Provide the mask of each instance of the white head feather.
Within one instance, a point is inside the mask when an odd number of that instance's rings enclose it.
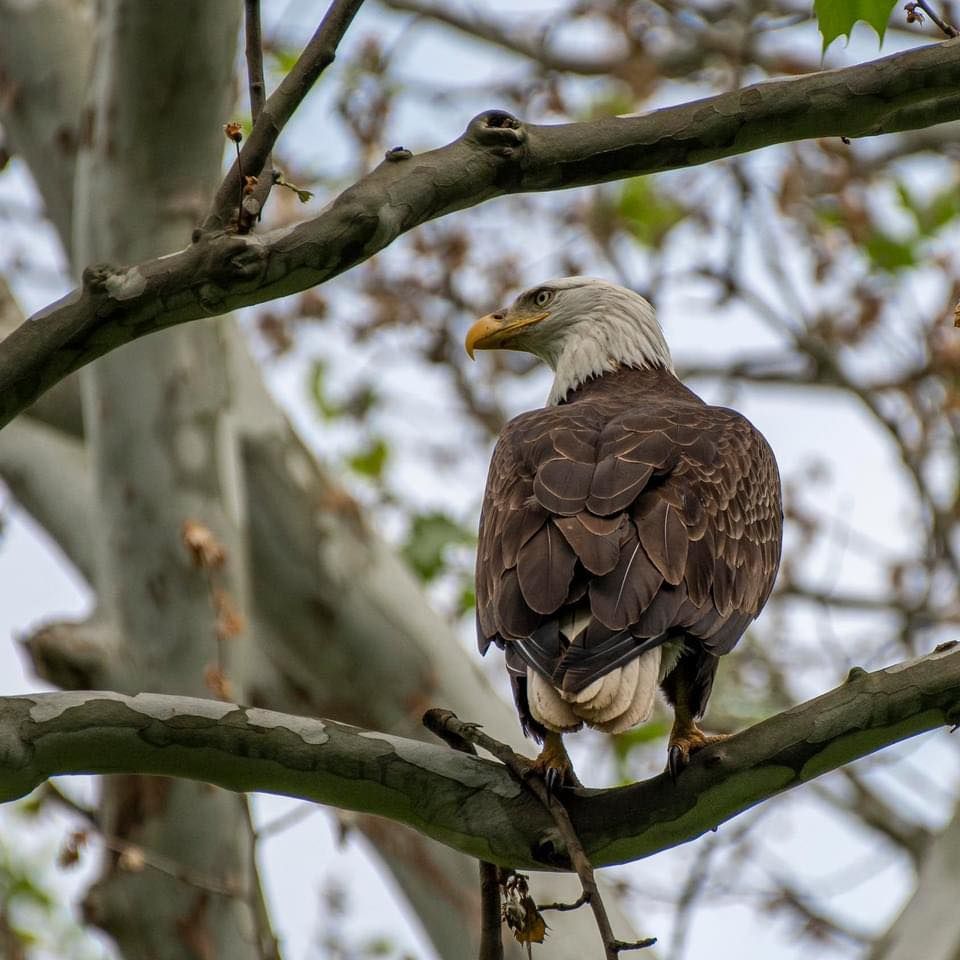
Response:
[[[673,372],[672,358],[654,310],[649,302],[633,291],[601,279],[573,276],[541,284],[520,295],[511,309],[536,309],[541,307],[549,313],[545,319],[521,331],[511,340],[510,347],[531,353],[546,362],[555,372],[555,380],[547,401],[550,406],[564,401],[570,391],[593,378],[622,367],[645,368],[661,368]]]

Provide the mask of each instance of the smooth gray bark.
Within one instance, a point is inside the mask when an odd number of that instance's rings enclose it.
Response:
[[[214,590],[221,590],[238,611],[246,600],[241,547],[241,519],[222,489],[220,462],[230,395],[222,361],[221,324],[195,326],[115,353],[82,372],[84,423],[91,469],[96,550],[93,575],[103,639],[116,645],[101,651],[100,673],[111,689],[134,692],[144,689],[200,695],[211,692],[204,675],[222,659],[236,696],[244,698],[244,635],[218,645]],[[240,12],[230,0],[178,0],[165,4],[161,22],[153,6],[130,0],[108,0],[98,5],[92,72],[83,111],[88,119],[77,157],[71,254],[78,273],[85,263],[103,258],[158,256],[190,231],[219,179],[223,117],[232,111],[234,62]],[[106,856],[101,876],[85,897],[85,916],[112,935],[126,960],[212,955],[254,960],[275,956],[275,946],[260,910],[253,841],[244,797],[192,783],[128,776],[104,779],[98,821],[105,833],[179,865],[184,874],[204,876],[244,894],[224,897],[155,870],[126,871],[114,853]],[[213,531],[229,559],[216,573],[197,567],[183,543],[183,526],[196,521]]]
[[[462,647],[450,625],[435,613],[407,567],[370,527],[358,503],[315,461],[271,399],[238,331],[225,343],[230,382],[235,386],[233,414],[241,448],[236,479],[248,517],[252,633],[256,640],[251,700],[273,710],[337,716],[371,728],[430,739],[419,723],[419,708],[436,704],[448,705],[465,716],[482,716],[486,728],[499,739],[525,749],[514,710],[501,699]],[[356,822],[400,884],[442,957],[452,955],[477,936],[478,889],[470,861],[412,830],[371,816]],[[9,470],[36,520],[52,530],[61,514],[56,485],[49,487],[22,436],[53,436],[72,454],[52,466],[52,474],[60,479],[74,459],[76,436],[51,429],[48,423],[73,422],[71,392],[57,390],[59,403],[46,405],[0,431],[0,476]],[[117,648],[113,628],[98,616],[88,623],[49,623],[26,639],[33,661],[45,678],[68,689],[105,688],[111,652]],[[550,925],[572,959],[582,955],[596,936],[586,912],[558,915]],[[78,566],[94,541],[92,504],[80,504],[60,545]],[[537,891],[547,900],[574,900],[577,895],[575,878],[558,875],[540,881]],[[358,676],[366,676],[365,697],[347,696]],[[86,473],[78,475],[74,490],[91,485]],[[349,559],[350,580],[344,588],[343,559]],[[629,930],[629,921],[617,914],[617,929]],[[396,658],[394,642],[401,644],[406,656]],[[508,956],[519,947],[507,941]]]
[[[3,100],[3,126],[14,150],[23,156],[37,182],[47,213],[62,237],[72,236],[74,172],[76,156],[84,131],[83,96],[91,65],[92,46],[88,40],[96,17],[92,0],[37,0],[28,4],[14,0],[0,0],[0,96]]]
[[[233,327],[223,336],[209,329],[173,339],[181,347],[144,346],[114,361],[115,380],[106,387],[108,409],[94,402],[90,434],[98,444],[119,416],[133,442],[101,447],[99,474],[118,466],[128,482],[110,481],[95,491],[92,458],[85,446],[77,376],[64,381],[0,436],[0,472],[22,505],[38,519],[93,586],[104,583],[99,610],[89,622],[48,624],[28,638],[27,646],[41,675],[68,688],[114,685],[122,689],[158,688],[167,669],[165,646],[151,643],[133,658],[124,654],[123,610],[118,618],[111,596],[135,609],[144,584],[170,580],[161,558],[146,556],[146,568],[117,561],[137,527],[147,550],[158,527],[175,576],[191,581],[173,588],[180,610],[191,596],[207,630],[182,666],[196,684],[211,650],[209,595],[197,596],[203,573],[184,567],[185,552],[178,539],[181,516],[204,507],[205,490],[164,505],[172,476],[179,483],[182,457],[203,444],[181,395],[210,373],[209,401],[196,412],[202,432],[217,415],[219,425],[208,436],[217,451],[216,473],[205,474],[211,488],[221,484],[228,524],[240,524],[252,507],[252,567],[245,542],[231,545],[231,558],[256,587],[246,612],[255,644],[242,659],[259,682],[250,697],[277,709],[340,713],[371,725],[424,737],[410,706],[430,690],[440,702],[473,714],[483,705],[492,727],[505,739],[520,736],[514,716],[464,656],[448,624],[434,614],[407,569],[367,526],[356,503],[321,470],[276,408]],[[148,181],[147,211],[165,224],[152,242],[183,236],[204,207],[204,197],[193,185],[190,152],[169,162],[164,151],[177,148],[191,118],[177,131],[156,126],[170,112],[150,103],[162,85],[135,96],[153,127],[142,143],[124,142],[124,153],[96,158],[97,140],[111,131],[90,127],[82,177],[95,176],[101,195],[81,204],[80,229],[98,233],[102,216],[112,217],[105,239],[77,237],[79,243],[117,243],[128,253],[149,256],[137,231],[152,235],[141,216],[136,181]],[[412,831],[371,817],[358,822],[405,891],[442,956],[452,955],[476,939],[477,887],[471,862]],[[92,916],[139,917],[141,908],[116,884],[95,890],[88,903]],[[143,447],[156,443],[157,390],[172,377],[181,396],[180,413],[159,443],[168,460]],[[556,924],[573,957],[595,938],[587,918],[572,916]],[[132,778],[118,782],[111,810],[170,796],[140,789]],[[154,58],[176,53],[168,46],[108,67],[132,72],[131,95],[139,68],[161,72]],[[23,37],[31,53],[17,61],[27,86],[37,63],[46,63],[41,34]],[[65,77],[47,77],[75,98],[71,111],[79,112],[84,84],[64,58]],[[23,322],[5,288],[0,303],[0,337]],[[51,154],[37,175],[72,176],[75,157]],[[345,695],[359,674],[381,685],[376,699]],[[384,637],[404,643],[411,654],[399,670]],[[351,588],[344,591],[340,557],[354,557]],[[98,578],[97,553],[111,528],[115,550],[108,549]],[[571,898],[572,885],[559,876],[550,898]],[[114,926],[134,946],[144,929]],[[154,383],[153,399],[124,400]],[[77,30],[71,41],[90,47],[90,32]],[[138,116],[113,116],[112,124],[138,124]],[[232,806],[227,820],[246,818],[243,808]],[[108,520],[103,520],[97,497],[106,495]],[[124,158],[137,168],[136,176],[116,164]],[[124,497],[136,487],[139,504],[124,503]],[[103,96],[110,96],[109,77],[100,76]],[[219,118],[203,134],[219,137]],[[143,512],[153,514],[154,529],[144,525]],[[154,153],[153,135],[166,137]]]
[[[926,847],[919,866],[916,889],[897,918],[870,954],[870,960],[914,960],[920,956],[925,960],[958,960],[960,956],[960,913],[957,909],[957,883],[960,876],[960,811],[955,811],[953,818],[941,833],[932,837]]]

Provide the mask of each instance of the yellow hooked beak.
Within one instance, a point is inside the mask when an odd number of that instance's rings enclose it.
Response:
[[[509,341],[517,331],[542,321],[549,316],[548,312],[529,314],[499,311],[485,316],[476,321],[468,331],[465,342],[465,348],[469,358],[474,359],[474,350],[493,349],[501,347],[509,347]]]

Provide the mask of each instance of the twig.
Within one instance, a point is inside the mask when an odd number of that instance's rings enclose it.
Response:
[[[320,809],[316,804],[302,803],[292,809],[265,823],[256,830],[257,840],[261,841],[284,831],[300,823],[315,813]]]
[[[297,61],[272,94],[265,101],[241,153],[243,165],[248,175],[259,176],[263,173],[266,162],[282,130],[321,74],[334,60],[337,47],[364,0],[333,0],[317,29]],[[231,219],[229,214],[233,204],[232,191],[240,170],[236,162],[220,185],[209,212],[201,228],[202,232],[223,229]],[[273,179],[261,176],[261,180]]]
[[[40,789],[43,797],[50,799],[85,821],[93,828],[99,831],[99,819],[96,811],[79,803],[61,790],[54,781],[46,781]]]
[[[239,139],[234,140],[236,151],[236,165],[238,169],[238,184],[239,188],[238,205],[238,217],[242,219],[243,213],[243,205],[245,185],[245,176],[243,172],[240,143]]]
[[[503,960],[500,868],[494,864],[480,860],[479,867],[481,902],[481,915],[479,960]],[[434,733],[455,750],[475,756],[477,752],[475,746],[467,739],[445,725],[436,728],[427,723],[425,715],[424,724]]]
[[[485,861],[479,861],[481,904],[481,918],[479,960],[503,960],[502,925],[500,886],[500,869],[495,865]]]
[[[122,869],[132,872],[150,868],[188,885],[224,897],[243,897],[243,892],[238,884],[228,879],[224,880],[202,873],[158,852],[150,850],[137,843],[109,834],[102,829],[97,813],[79,804],[63,792],[53,783],[48,781],[43,786],[44,794],[74,814],[79,816],[95,831],[106,848],[120,857]]]
[[[419,0],[384,0],[386,6],[394,11],[410,13],[425,19],[431,19],[467,34],[481,39],[532,60],[549,70],[586,75],[608,75],[615,72],[632,58],[628,56],[602,56],[597,57],[570,55],[552,50],[542,37],[531,31],[522,31],[483,16],[472,10],[460,11],[450,3],[434,4],[423,3]]]
[[[571,863],[579,878],[583,892],[580,900],[590,905],[604,945],[606,960],[616,960],[622,951],[643,949],[656,944],[656,937],[638,941],[621,941],[614,937],[604,903],[596,883],[594,871],[563,804],[551,795],[541,777],[534,775],[531,762],[513,751],[510,747],[492,739],[475,725],[461,722],[450,710],[433,709],[426,712],[422,721],[433,732],[445,739],[450,734],[484,749],[503,763],[540,801],[552,817],[565,844]]]
[[[692,863],[677,900],[669,956],[674,960],[682,960],[685,952],[690,926],[690,916],[706,885],[711,861],[717,851],[718,843],[718,834],[712,834],[704,838],[697,856]]]
[[[950,24],[942,19],[932,8],[926,0],[910,0],[910,2],[906,3],[904,8],[907,12],[907,17],[908,23],[918,18],[916,12],[916,8],[920,8],[937,26],[946,36],[953,38],[959,36],[960,32]]]
[[[556,902],[537,906],[541,912],[549,910],[553,910],[559,912],[572,911],[578,909],[589,901],[587,895],[584,891],[577,900],[569,903],[561,902]]]
[[[867,947],[874,943],[873,937],[864,930],[859,930],[847,925],[815,907],[809,894],[799,890],[786,879],[775,876],[771,878],[777,883],[778,889],[765,906],[767,911],[778,908],[790,911],[802,921],[805,932],[811,933],[816,941],[822,941],[829,935],[836,939],[843,939],[859,947]]]
[[[260,0],[245,0],[245,51],[252,124],[256,124],[263,110],[266,98],[263,65],[262,36],[260,14]],[[240,169],[241,193],[238,220],[238,229],[242,234],[249,231],[255,219],[259,220],[273,183],[272,154],[267,154],[252,190],[249,204],[244,202],[246,180]],[[241,162],[238,149],[238,167]]]
[[[265,85],[263,68],[262,42],[259,0],[245,0],[245,54],[247,67],[249,95],[252,121],[256,124],[265,102]]]

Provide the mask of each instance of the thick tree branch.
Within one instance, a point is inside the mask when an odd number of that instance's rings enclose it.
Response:
[[[708,162],[773,144],[814,137],[861,137],[923,127],[960,118],[960,39],[917,49],[850,68],[754,85],[742,90],[638,116],[550,126],[527,125],[501,111],[488,111],[473,120],[464,135],[446,147],[413,157],[393,150],[379,167],[345,191],[316,219],[261,237],[200,236],[187,250],[122,270],[102,265],[85,271],[83,287],[40,312],[0,344],[0,426],[67,374],[126,342],[174,325],[287,295],[321,283],[369,258],[404,232],[431,219],[505,194],[563,189]]]
[[[49,693],[0,700],[0,800],[15,800],[55,774],[134,772],[203,780],[232,790],[280,793],[399,820],[470,856],[517,868],[570,870],[570,863],[558,833],[546,810],[502,765],[430,745],[347,726],[215,702],[145,694],[132,698],[110,693]],[[563,800],[587,854],[596,866],[632,861],[692,839],[770,797],[908,737],[956,721],[960,714],[960,648],[953,644],[927,656],[870,673],[856,669],[841,687],[759,724],[697,756],[675,786],[666,774],[622,789],[570,791]]]
[[[94,571],[94,542],[91,537],[93,525],[93,483],[87,454],[82,443],[67,436],[61,431],[25,416],[12,424],[0,434],[0,476],[18,502],[30,513],[39,519],[48,532],[87,580],[92,582]]]

